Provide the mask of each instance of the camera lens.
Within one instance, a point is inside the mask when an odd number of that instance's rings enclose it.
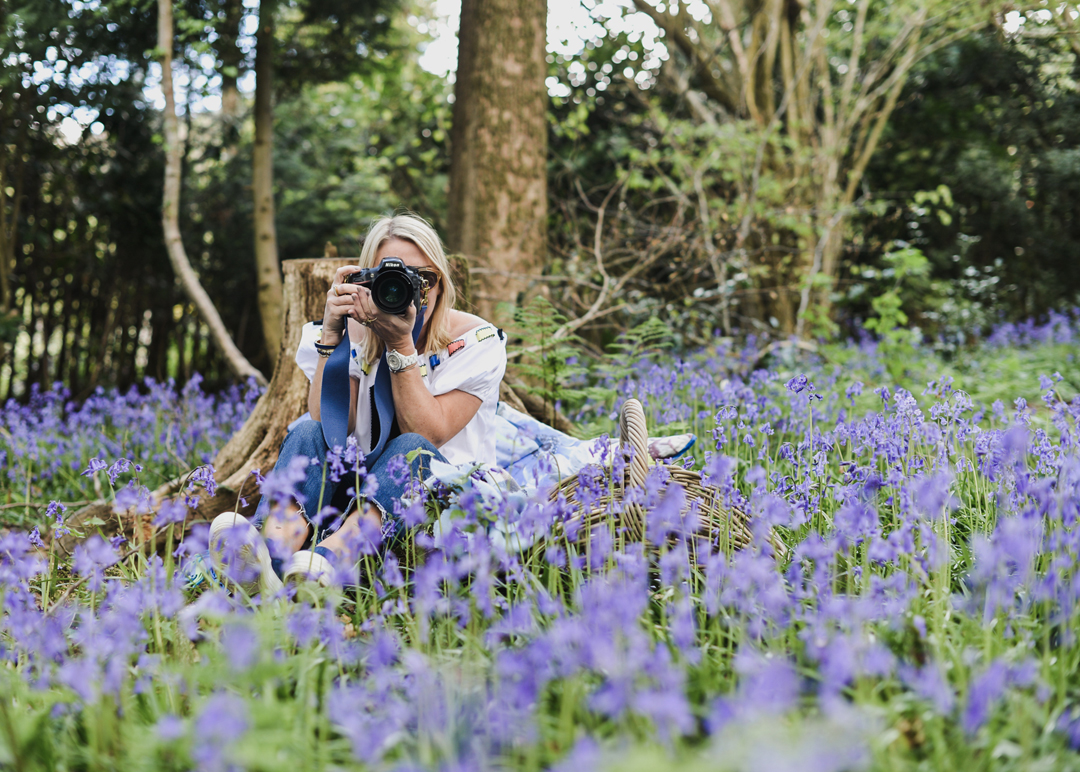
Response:
[[[406,309],[411,301],[412,288],[405,276],[397,272],[380,275],[372,287],[372,295],[376,304],[386,313],[400,314]]]

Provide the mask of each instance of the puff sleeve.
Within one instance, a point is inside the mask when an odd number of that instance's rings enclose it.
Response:
[[[494,402],[498,401],[499,387],[507,365],[505,336],[500,334],[493,325],[485,325],[468,332],[450,343],[433,373],[432,392],[437,395],[460,390],[478,397],[483,402]]]
[[[301,334],[301,340],[296,351],[295,360],[297,364],[311,382],[314,379],[319,357],[314,345],[321,335],[321,323],[309,322],[302,327]]]
[[[314,344],[319,339],[321,332],[321,322],[309,322],[302,327],[301,338],[294,360],[307,377],[309,381],[313,380],[319,359],[319,355]],[[351,351],[349,372],[351,377],[360,380],[366,375],[365,368],[359,357],[359,346],[354,342],[350,342]]]

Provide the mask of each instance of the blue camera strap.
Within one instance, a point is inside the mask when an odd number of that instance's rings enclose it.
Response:
[[[347,323],[341,340],[324,367],[320,397],[320,411],[322,430],[327,446],[332,450],[336,447],[345,448],[348,436],[348,420],[350,409],[350,393],[349,368],[351,348]],[[389,438],[395,414],[390,373],[384,349],[373,386],[372,445],[371,450],[365,450],[366,465],[369,470],[382,453]],[[418,311],[412,334],[414,346],[418,343],[427,309],[425,305]],[[374,432],[376,420],[378,424],[378,437]]]

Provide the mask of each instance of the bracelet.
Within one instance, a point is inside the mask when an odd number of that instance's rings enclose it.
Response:
[[[315,342],[314,345],[319,356],[325,358],[329,358],[333,353],[336,347],[329,345]]]

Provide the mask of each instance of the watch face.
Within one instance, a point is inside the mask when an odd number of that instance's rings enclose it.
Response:
[[[416,355],[405,356],[394,350],[387,352],[387,364],[391,371],[396,372],[406,367],[417,359]]]

